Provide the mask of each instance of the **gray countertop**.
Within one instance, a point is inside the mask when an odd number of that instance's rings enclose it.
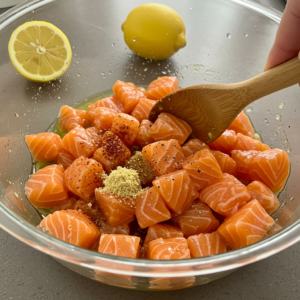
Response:
[[[205,285],[181,291],[152,293],[120,289],[92,281],[67,269],[48,256],[22,243],[0,229],[0,299],[106,299],[149,299],[154,296],[157,300],[171,297],[175,300],[180,299],[265,299],[299,299],[300,273],[300,243],[299,243],[280,253],[269,258],[241,269],[224,278]],[[262,0],[262,2],[282,11],[284,7],[284,0]],[[0,9],[0,13],[4,12],[4,9]]]

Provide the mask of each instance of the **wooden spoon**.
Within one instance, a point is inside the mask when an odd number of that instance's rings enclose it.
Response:
[[[165,112],[172,114],[184,120],[192,126],[196,137],[207,144],[213,141],[223,133],[242,110],[248,105],[256,100],[280,90],[296,84],[300,82],[300,61],[297,57],[290,60],[248,80],[239,83],[229,84],[202,84],[189,87],[178,90],[166,96],[157,102],[152,109],[149,116],[150,121],[154,122],[160,113]]]

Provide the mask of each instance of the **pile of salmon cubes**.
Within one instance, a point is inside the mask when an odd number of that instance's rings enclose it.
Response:
[[[274,220],[270,215],[280,206],[276,194],[280,192],[286,183],[290,170],[289,158],[285,151],[271,148],[255,138],[255,132],[247,116],[242,111],[226,131],[216,140],[207,146],[198,139],[189,139],[192,133],[192,127],[184,121],[168,113],[161,113],[154,124],[148,118],[151,109],[159,99],[179,88],[176,77],[161,77],[151,83],[147,90],[137,87],[133,84],[117,81],[113,87],[114,95],[97,101],[89,106],[88,111],[79,110],[65,105],[61,107],[59,125],[65,133],[63,137],[51,132],[26,135],[26,142],[35,161],[48,162],[47,166],[32,174],[25,187],[26,196],[34,206],[52,211],[40,222],[40,228],[49,234],[68,243],[103,253],[132,258],[145,258],[159,260],[183,259],[207,256],[241,248],[261,240],[274,225]],[[140,152],[139,160],[151,175],[146,181],[140,171],[142,191],[134,198],[128,199],[103,188],[103,178],[119,167],[124,167],[136,152]],[[132,224],[138,224],[140,231],[145,233],[144,238],[133,233]],[[131,170],[136,166],[131,162]]]

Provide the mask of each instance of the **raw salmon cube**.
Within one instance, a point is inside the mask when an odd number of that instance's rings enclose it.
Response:
[[[112,132],[108,130],[102,137],[101,141],[100,148],[94,152],[93,158],[101,164],[106,172],[109,173],[115,169],[119,166],[123,166],[125,164],[126,160],[130,158],[131,154],[130,150],[126,147],[119,137]]]
[[[276,210],[278,209],[279,205],[280,204],[278,199],[276,196],[266,185],[259,181],[252,181],[247,187],[248,190],[251,196],[251,200],[255,199],[259,201],[259,202],[266,211],[270,214]]]
[[[238,150],[233,150],[231,154],[232,154],[232,158],[233,158],[237,165],[237,171],[240,173],[249,173],[249,166],[255,156],[259,154],[259,151],[253,150],[246,151]]]
[[[168,113],[161,113],[157,119],[151,127],[149,131],[151,137],[156,141],[176,139],[181,146],[186,140],[192,132],[192,128],[189,124],[182,120]]]
[[[112,255],[125,257],[132,258],[139,258],[140,254],[140,238],[135,236],[124,235],[118,234],[102,234],[100,240],[98,251],[98,252]]]
[[[227,248],[225,243],[224,242],[216,232],[211,233],[201,234],[190,236],[187,240],[189,249],[190,249],[192,259],[193,258],[202,257],[212,255],[223,253],[227,251]]]
[[[79,125],[85,128],[88,124],[88,116],[86,111],[76,109],[66,105],[65,105],[60,108],[59,126],[60,130],[65,131],[69,131],[73,129],[77,126]]]
[[[112,124],[111,131],[118,135],[123,142],[129,147],[133,145],[139,131],[139,127],[140,125],[139,121],[135,118],[129,115],[122,113],[118,113],[115,117]]]
[[[238,171],[235,176],[237,179],[245,185],[247,185],[251,182],[250,175],[247,173],[240,172]]]
[[[187,241],[185,238],[181,237],[174,237],[176,238],[166,239],[161,239],[163,238],[156,239],[150,242],[148,246],[147,257],[148,259],[159,260],[164,260],[183,259],[190,258],[190,251],[188,247]]]
[[[155,178],[154,172],[150,164],[142,154],[141,152],[137,151],[136,151],[134,155],[130,157],[130,158],[127,162],[126,160],[125,166],[127,169],[136,170],[138,174],[142,186],[146,186],[150,185]]]
[[[58,205],[53,207],[52,209],[55,211],[58,211],[71,209],[75,209],[76,203],[77,203],[77,199],[74,197],[69,197],[71,198],[67,198],[65,201]]]
[[[114,110],[108,108],[100,107],[95,110],[95,114],[94,123],[95,128],[99,130],[110,130],[112,126],[113,122],[114,119],[117,114],[118,113]]]
[[[252,150],[263,151],[272,149],[268,146],[269,145],[264,144],[257,140],[251,137],[244,135],[240,133],[237,133],[236,142],[234,146],[234,150],[244,150],[242,151]]]
[[[185,158],[181,148],[177,140],[171,139],[173,140],[156,142],[146,146],[142,149],[142,153],[147,160],[155,171],[156,175],[163,175],[174,171],[182,168],[183,161]]]
[[[163,224],[158,224],[152,225],[148,227],[147,234],[143,244],[144,250],[146,252],[147,252],[149,243],[154,240],[159,238],[168,239],[174,238],[177,237],[183,237],[183,233],[179,227],[172,225],[167,224],[165,223],[161,223]]]
[[[234,176],[237,174],[237,165],[235,161],[228,155],[219,151],[216,151],[212,150],[211,152],[215,157],[221,169],[222,173],[227,173]]]
[[[175,212],[179,214],[186,210],[190,203],[194,201],[198,196],[198,194],[195,188],[193,183],[188,174],[185,170],[179,170],[159,177],[153,181],[153,185],[167,204],[167,206]]]
[[[67,151],[72,154],[75,158],[79,158],[81,156],[92,157],[93,153],[96,151],[97,147],[90,136],[84,128],[80,126],[77,126],[77,127],[73,129],[66,134],[62,140],[62,147]]]
[[[109,192],[105,190],[101,189],[95,189],[95,196],[107,224],[112,227],[124,224],[127,224],[134,220],[135,208],[135,201],[131,199],[127,199],[120,196],[116,196]]]
[[[274,193],[280,192],[283,188],[286,182],[290,172],[290,163],[288,155],[285,151],[278,149],[273,149],[260,152],[254,157],[250,163],[249,168],[249,173],[251,180],[255,180],[260,181],[267,185]]]
[[[120,100],[124,107],[124,112],[130,114],[136,106],[141,98],[145,98],[145,90],[141,88],[137,88],[133,83],[127,83],[117,80],[113,87],[113,90],[116,95]]]
[[[234,146],[236,142],[236,135],[235,131],[231,130],[226,130],[221,136],[214,141],[208,145],[210,149],[218,151],[231,155],[231,151],[234,150]]]
[[[56,160],[59,152],[61,148],[61,139],[59,135],[49,132],[45,132],[41,133],[28,135],[25,136],[25,140],[34,160],[41,162],[48,162]]]
[[[88,111],[88,118],[91,124],[93,124],[95,116],[97,109],[98,108],[102,107],[111,109],[117,112],[118,113],[124,112],[124,108],[122,104],[115,94],[114,95],[103,99],[101,99],[90,105],[89,104]]]
[[[267,213],[257,200],[252,200],[241,208],[240,210],[230,217],[226,219],[220,226],[217,231],[221,236],[228,244],[232,249],[238,249],[247,246],[256,242],[262,239],[268,231],[273,225],[274,221]]]
[[[86,199],[90,199],[94,197],[94,193],[95,189],[103,186],[103,179],[102,181],[103,170],[102,165],[93,159],[91,159],[84,157],[80,157],[73,162],[66,170],[64,174],[64,179],[67,187],[69,191],[82,198]]]
[[[55,206],[59,205],[65,202],[68,197],[68,192],[66,186],[64,182],[64,170],[61,166],[55,165],[51,165],[39,170],[35,173],[31,175],[25,186],[25,192],[26,196],[32,204],[38,207],[43,208],[51,208]]]
[[[205,148],[209,148],[205,143],[198,139],[190,139],[186,144],[182,146],[183,154],[184,152],[185,157],[187,157]]]
[[[60,165],[61,165],[66,169],[71,165],[76,158],[70,153],[67,151],[63,149],[61,149],[58,154],[57,159],[57,164]]]
[[[154,140],[150,135],[149,131],[151,127],[153,124],[151,121],[147,120],[143,120],[140,125],[138,134],[134,142],[134,144],[138,145],[139,147],[143,147],[154,142]]]
[[[210,233],[216,230],[219,226],[219,221],[216,219],[211,210],[206,204],[199,202],[193,202],[191,206],[180,215],[176,218],[176,222],[180,227],[185,237],[187,237],[201,233]]]
[[[100,233],[111,234],[115,234],[130,235],[130,228],[129,224],[122,224],[114,227],[110,226],[104,222],[102,222],[100,228]]]
[[[142,229],[147,227],[167,220],[171,218],[171,215],[163,200],[157,190],[153,187],[144,191],[144,192],[137,196],[136,203],[136,210],[135,212],[139,225]]]
[[[140,122],[141,122],[144,120],[148,120],[149,114],[153,106],[155,105],[156,101],[150,100],[146,98],[141,98],[138,103],[135,107],[131,114],[134,117]]]
[[[232,158],[235,160],[237,168],[237,172],[235,176],[236,178],[246,185],[250,183],[251,181],[249,173],[249,167],[250,163],[255,156],[259,153],[259,151],[253,150],[246,151],[238,150],[233,150],[231,154],[232,154]]]
[[[228,128],[228,130],[232,130],[236,132],[236,133],[240,133],[250,137],[253,137],[255,133],[249,118],[248,117],[244,112],[243,110],[235,119],[232,123]]]
[[[170,77],[160,77],[149,84],[146,94],[146,95],[149,99],[158,100],[171,93],[179,89],[179,86],[178,81],[176,77]]]
[[[205,148],[199,151],[194,154],[189,156],[184,160],[183,165],[183,169],[187,171],[191,179],[194,184],[197,191],[199,191],[206,186],[211,183],[218,179],[222,178],[222,172],[220,167],[216,159],[209,149]]]
[[[224,173],[222,178],[217,180],[210,184],[201,191],[199,197],[200,200],[210,206],[213,210],[222,215],[226,217],[234,214],[243,206],[249,201],[251,197],[245,185],[244,185],[233,176],[228,174]]]
[[[104,223],[104,219],[97,201],[94,198],[90,199],[78,199],[74,208],[76,210],[82,213],[90,219],[99,229],[101,228],[103,223]]]
[[[91,139],[92,144],[94,144],[96,148],[99,148],[101,144],[103,133],[104,135],[104,131],[96,129],[95,127],[90,127],[86,129],[86,132],[87,134]]]
[[[74,210],[67,210],[63,211],[57,211],[49,215],[41,221],[40,226],[44,231],[57,238],[61,240],[82,248],[91,249],[99,237],[100,233],[98,229],[87,217],[80,213]]]

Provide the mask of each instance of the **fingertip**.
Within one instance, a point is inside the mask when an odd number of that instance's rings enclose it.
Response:
[[[272,66],[271,65],[269,61],[268,59],[265,65],[263,70],[264,72],[270,69],[271,69]]]

